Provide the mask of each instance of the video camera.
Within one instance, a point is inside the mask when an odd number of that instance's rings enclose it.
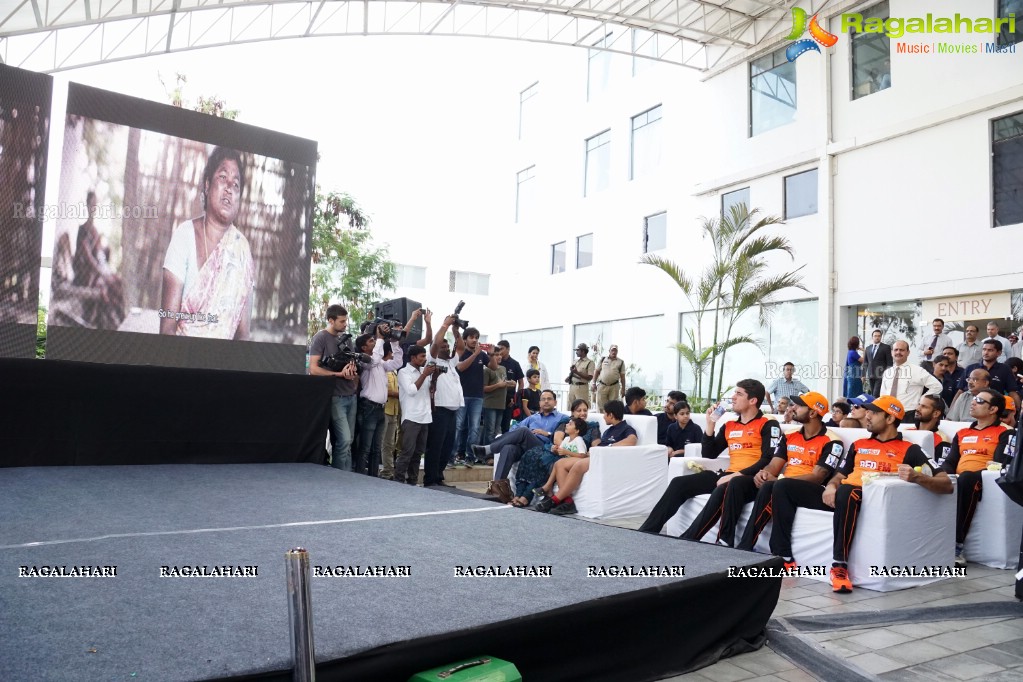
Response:
[[[355,362],[357,368],[361,370],[364,365],[370,364],[372,360],[371,356],[360,352],[353,351],[350,346],[352,335],[346,332],[339,337],[339,349],[335,354],[325,357],[321,357],[319,361],[320,365],[333,372],[340,372],[351,362]]]
[[[461,319],[459,315],[465,304],[464,300],[460,300],[454,310],[453,314],[455,319],[452,325],[463,330],[467,329],[470,325],[469,321]]]

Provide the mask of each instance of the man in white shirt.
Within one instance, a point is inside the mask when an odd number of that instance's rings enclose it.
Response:
[[[951,345],[951,340],[949,336],[944,333],[944,321],[940,318],[935,318],[932,322],[932,333],[925,333],[921,335],[919,347],[923,361],[934,361],[941,353],[945,347]]]
[[[430,391],[436,365],[426,365],[426,349],[420,346],[414,345],[408,349],[408,364],[398,372],[399,398],[403,420],[401,425],[402,431],[401,453],[395,462],[394,481],[417,485],[418,481],[420,453],[425,453],[429,426],[432,421]]]
[[[456,344],[460,342],[460,331],[458,326],[452,324],[455,316],[447,316],[438,331],[430,348],[431,362],[447,367],[447,371],[435,374],[433,383],[434,389],[434,403],[431,424],[427,441],[424,476],[424,486],[436,486],[451,487],[444,483],[444,470],[448,462],[448,455],[453,450],[457,412],[464,404],[461,382],[459,376],[460,368],[468,366],[471,362],[459,363],[457,359],[452,357],[450,344],[445,337],[448,329],[452,329]]]
[[[942,383],[921,367],[908,364],[909,346],[905,340],[897,340],[892,347],[894,365],[883,372],[880,395],[892,395],[903,405],[905,413],[904,422],[911,423],[915,417],[915,411],[923,395],[941,395]]]
[[[970,323],[965,328],[965,341],[956,347],[959,353],[958,364],[964,368],[981,361],[982,350],[982,346],[978,339],[979,331],[977,325]]]
[[[987,337],[979,342],[983,347],[983,342],[992,339],[996,339],[1000,341],[1001,345],[1000,355],[998,356],[997,361],[1002,363],[1006,362],[1011,352],[1011,344],[1007,338],[1000,335],[1000,329],[997,321],[991,321],[986,325]]]
[[[363,353],[372,357],[371,362],[361,368],[360,376],[361,388],[358,401],[357,416],[360,442],[353,470],[377,478],[380,465],[383,435],[385,422],[384,409],[387,399],[387,372],[400,369],[403,363],[403,350],[395,343],[391,348],[391,352],[385,357],[385,348],[391,345],[376,330],[373,334],[363,334],[356,339],[356,347]]]

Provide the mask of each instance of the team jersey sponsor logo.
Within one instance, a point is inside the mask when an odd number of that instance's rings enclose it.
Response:
[[[730,438],[741,438],[744,434],[745,433],[741,430],[737,431],[733,431],[729,432],[727,437]]]
[[[978,436],[966,436],[961,439],[962,444],[963,443],[977,443],[978,441]]]

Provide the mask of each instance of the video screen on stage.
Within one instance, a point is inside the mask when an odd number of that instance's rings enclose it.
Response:
[[[42,215],[46,177],[52,91],[52,78],[0,64],[0,357],[33,357],[35,353],[39,300],[40,256],[42,245]]]
[[[47,357],[84,361],[301,373],[305,371],[305,358],[316,143],[204,114],[73,84],[69,87],[58,201],[54,213],[54,245]]]

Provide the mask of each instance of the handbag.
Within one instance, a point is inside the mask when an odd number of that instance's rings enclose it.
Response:
[[[1005,494],[1015,503],[1023,506],[1023,458],[1018,456],[1018,433],[1014,433],[1010,436],[1007,449],[1011,454],[1010,462],[996,482]]]

